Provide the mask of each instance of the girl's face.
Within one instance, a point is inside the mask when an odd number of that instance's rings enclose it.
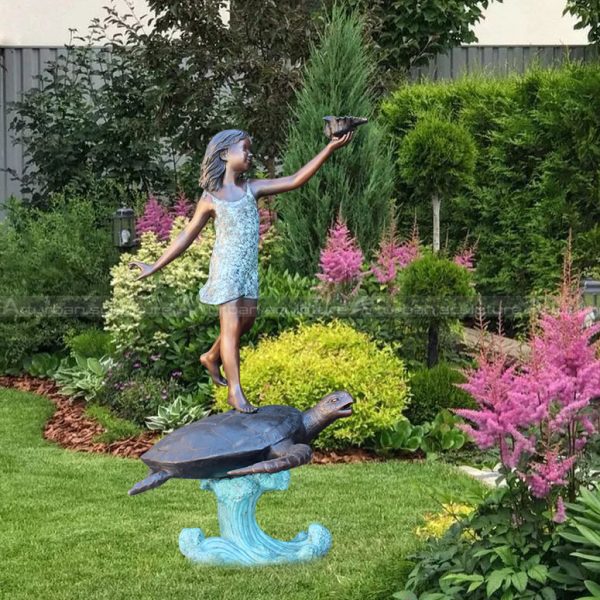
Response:
[[[249,138],[245,138],[228,147],[226,158],[229,168],[239,172],[245,172],[249,170],[252,164],[251,142]]]

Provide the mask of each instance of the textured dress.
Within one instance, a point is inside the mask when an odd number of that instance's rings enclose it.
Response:
[[[198,295],[200,301],[207,304],[220,304],[242,297],[258,299],[258,254],[259,232],[259,215],[256,200],[247,183],[245,195],[234,201],[227,201],[219,199],[207,192],[213,200],[215,208],[215,240],[210,261],[208,279],[200,289]]]

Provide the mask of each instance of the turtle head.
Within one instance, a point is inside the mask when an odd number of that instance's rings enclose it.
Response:
[[[346,390],[339,390],[326,395],[312,408],[304,413],[304,423],[308,439],[312,440],[326,427],[335,421],[339,418],[352,416],[352,410],[353,398]]]

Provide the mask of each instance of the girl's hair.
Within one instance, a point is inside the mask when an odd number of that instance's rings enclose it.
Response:
[[[201,173],[199,181],[200,187],[205,190],[212,191],[219,190],[222,186],[222,181],[226,165],[225,161],[221,158],[220,154],[223,150],[227,150],[230,146],[246,138],[250,138],[247,132],[237,129],[228,129],[220,132],[211,139],[206,149],[204,157],[201,166]]]

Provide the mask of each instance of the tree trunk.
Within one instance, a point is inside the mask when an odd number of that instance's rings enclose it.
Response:
[[[438,364],[439,358],[439,328],[437,323],[430,323],[428,331],[428,341],[427,364],[428,368],[431,368]]]
[[[441,202],[437,194],[438,193],[434,193],[432,200],[433,214],[433,249],[434,253],[438,253],[440,249],[440,206]]]

